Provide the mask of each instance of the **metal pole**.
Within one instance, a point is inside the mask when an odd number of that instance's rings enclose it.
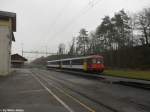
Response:
[[[23,55],[23,43],[21,43],[22,53],[22,57]]]

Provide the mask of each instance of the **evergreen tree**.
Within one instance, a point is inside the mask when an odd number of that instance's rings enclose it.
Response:
[[[130,30],[132,30],[129,24],[130,23],[130,19],[126,13],[125,14],[124,10],[122,10],[117,13],[115,15],[111,20],[113,24],[113,31],[115,32],[114,37],[115,42],[117,43],[119,48],[122,48],[126,46],[129,46],[129,44],[131,40],[131,38],[130,38],[132,34],[131,33],[132,31]]]
[[[88,44],[89,46],[89,42],[88,35],[86,29],[82,28],[79,33],[79,37],[78,35],[77,40],[76,46],[77,44],[76,50],[77,54],[84,55],[86,55],[88,47],[89,47]]]

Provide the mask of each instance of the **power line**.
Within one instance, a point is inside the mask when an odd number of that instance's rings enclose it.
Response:
[[[50,28],[48,28],[48,32],[49,30],[52,26],[54,27],[57,23],[59,18],[60,19],[62,17],[64,10],[68,7],[66,6],[70,6],[69,5],[71,1],[72,0],[66,0],[66,3],[65,4],[60,10],[56,16],[50,24],[49,23]],[[47,36],[49,32],[47,34],[46,33],[44,37],[46,37]]]
[[[87,6],[89,6],[89,4],[85,7],[83,8],[86,9],[81,12],[83,13],[80,13],[73,18],[66,26],[65,24],[65,28],[64,26],[60,31],[55,33],[56,34],[51,36],[53,37],[57,37],[55,36],[59,35],[64,32],[76,21],[82,16],[86,14],[86,12],[87,14],[89,10],[93,8],[94,8],[94,6],[98,4],[101,0],[95,0],[91,1],[89,9]]]
[[[92,5],[95,0],[91,0],[93,1],[89,0],[89,3],[84,6],[81,10],[79,10],[78,14],[73,17],[67,25],[65,25],[65,27],[69,25],[70,22],[71,24],[72,20],[73,22],[75,18],[76,18],[83,12],[89,8],[89,6],[93,6]],[[60,9],[60,11],[53,22],[50,24],[50,28],[51,26],[55,26],[57,22],[57,18],[60,18],[61,17],[63,13],[62,14],[63,10],[67,7],[66,6],[65,4],[64,7],[63,7],[61,11]],[[52,35],[51,36],[58,34],[56,33]],[[68,0],[70,1],[72,0]],[[66,3],[67,5],[67,2]],[[48,31],[48,33],[49,33],[49,32]],[[47,35],[48,35],[48,34],[47,33]]]

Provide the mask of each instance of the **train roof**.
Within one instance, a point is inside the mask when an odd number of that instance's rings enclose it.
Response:
[[[61,60],[52,60],[50,61],[46,61],[49,62],[57,62]]]
[[[64,61],[71,60],[82,59],[95,58],[103,58],[103,56],[99,55],[89,55],[91,56],[86,56],[73,58],[69,58],[57,60],[47,61],[48,62],[53,62]]]

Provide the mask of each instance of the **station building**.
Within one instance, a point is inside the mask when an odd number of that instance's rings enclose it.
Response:
[[[9,74],[11,71],[11,47],[12,41],[16,41],[15,40],[13,32],[16,32],[16,13],[1,11],[0,12],[0,75],[4,75],[2,76]]]
[[[11,67],[16,68],[20,68],[24,67],[24,65],[27,60],[26,58],[18,54],[12,54],[11,57]]]

